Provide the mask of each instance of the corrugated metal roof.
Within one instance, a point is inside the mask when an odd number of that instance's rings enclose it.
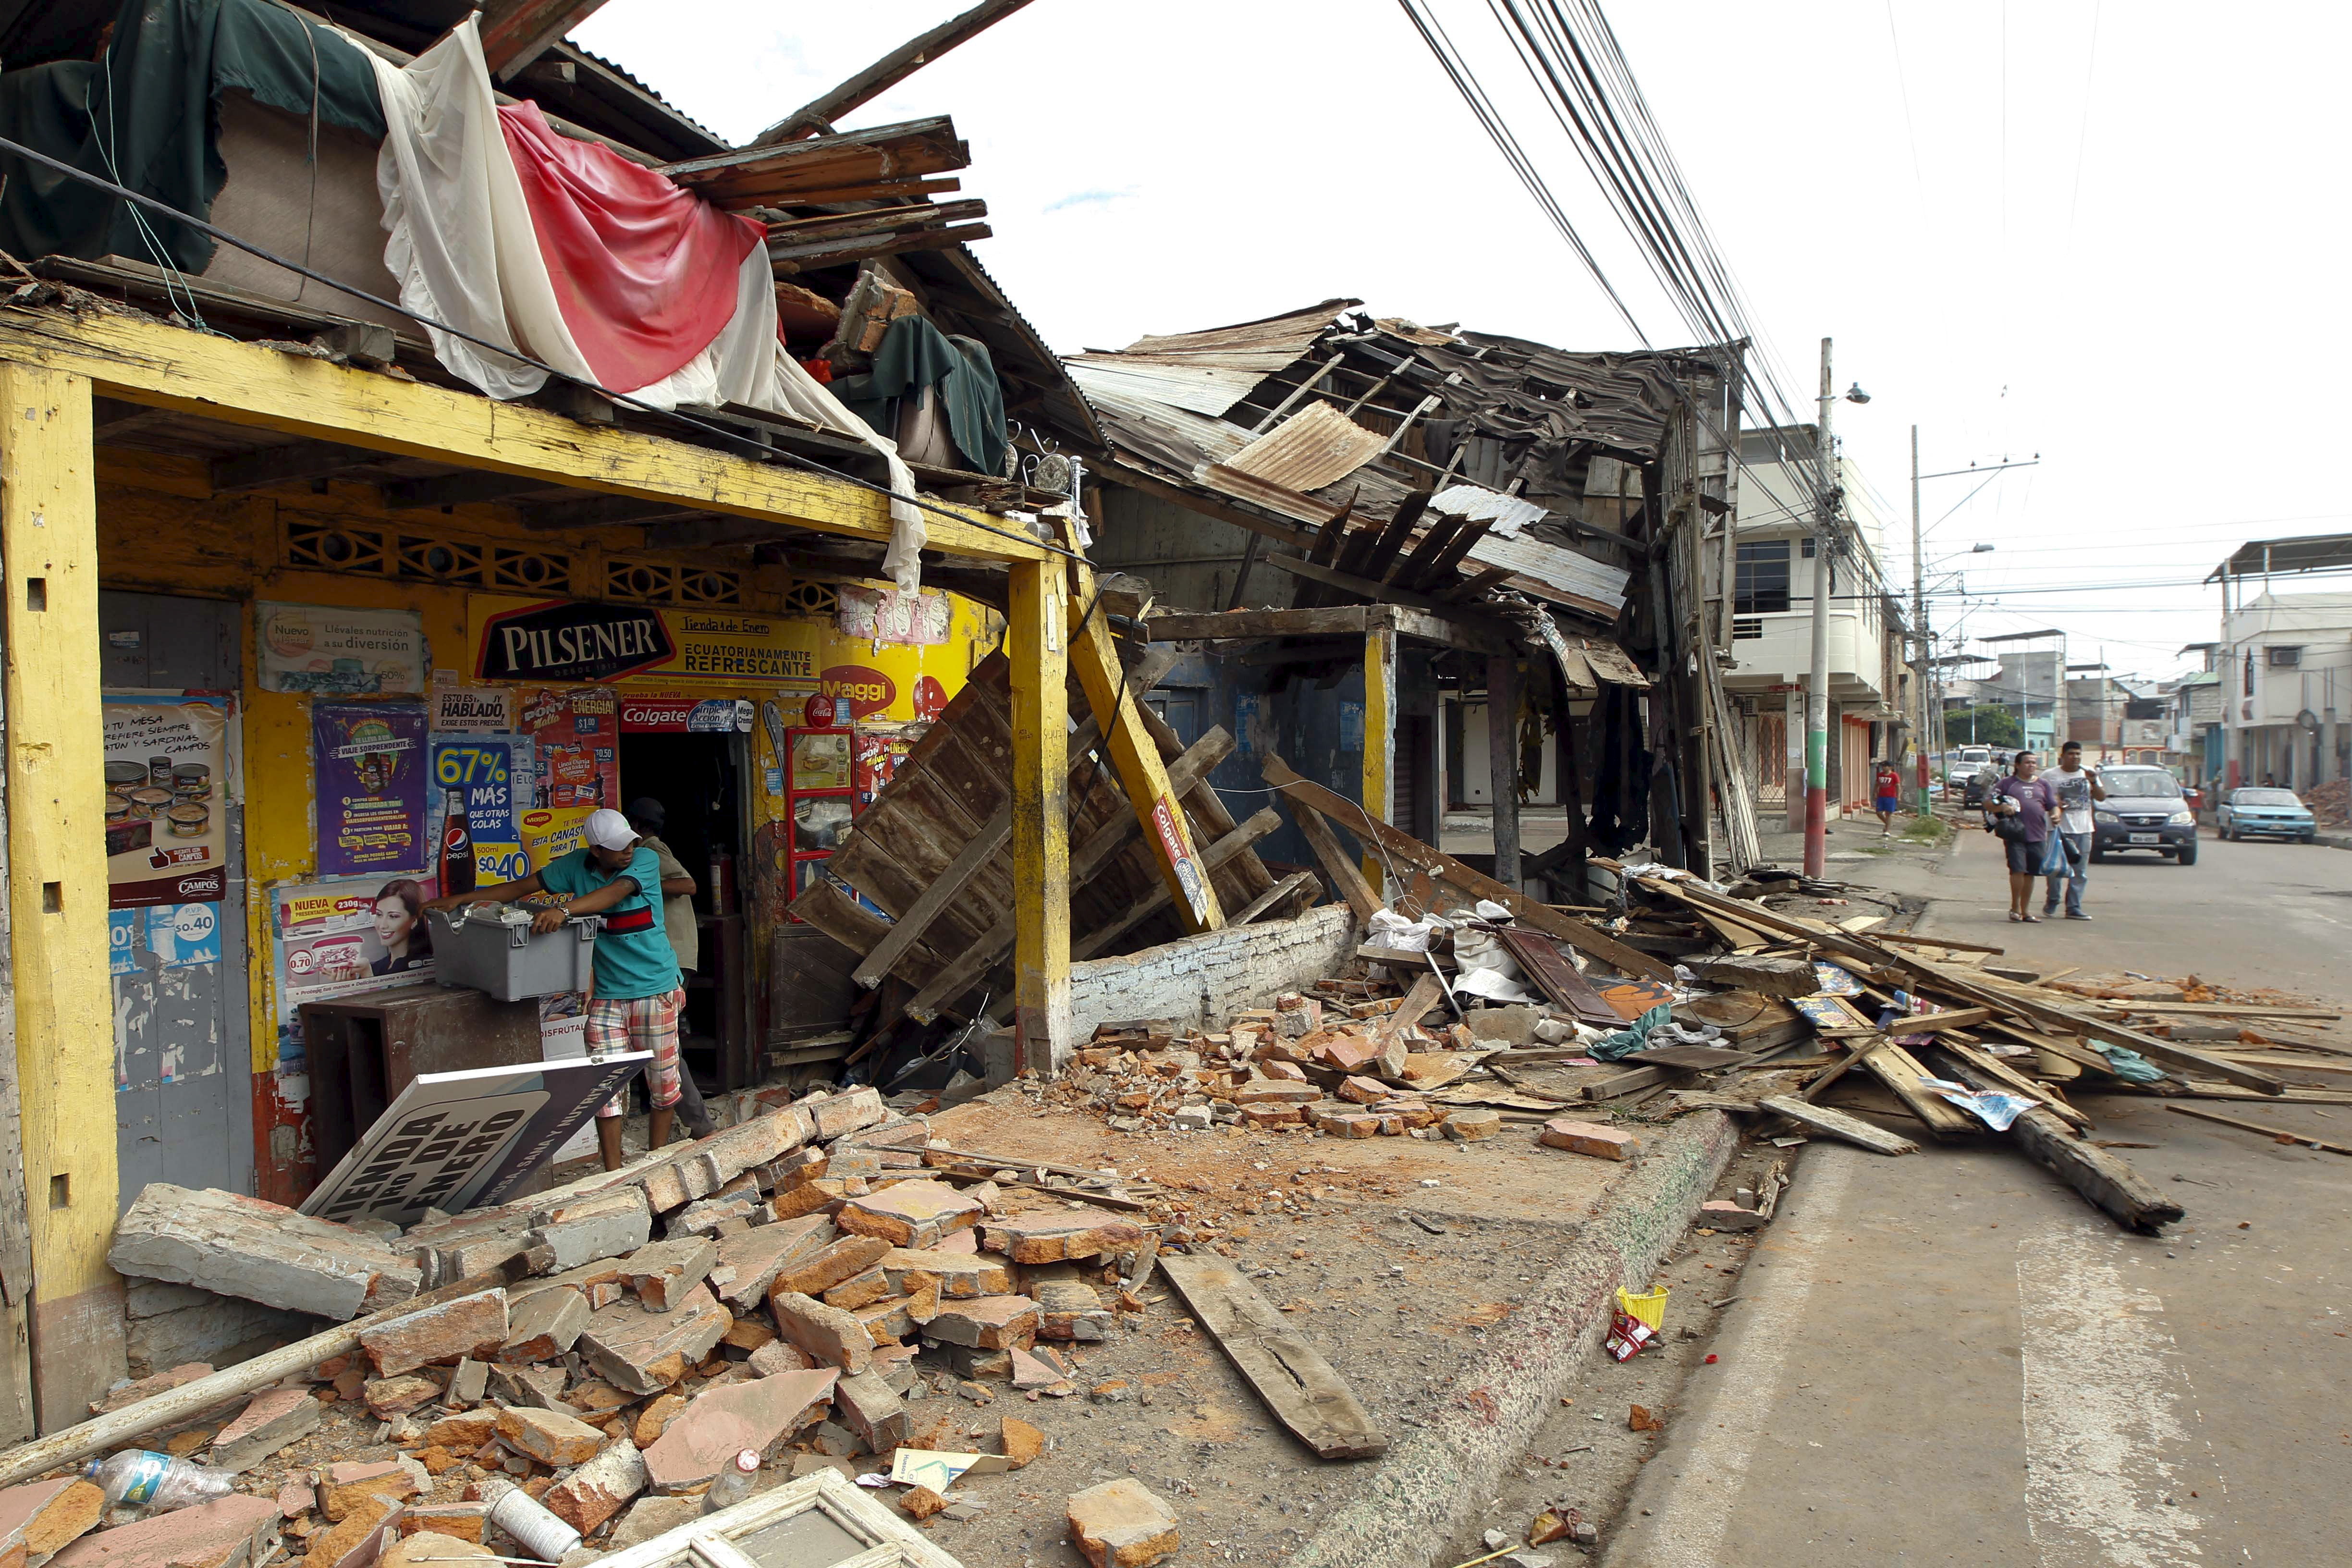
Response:
[[[1174,356],[1226,355],[1247,353],[1286,353],[1282,365],[1294,362],[1345,310],[1362,304],[1355,299],[1330,299],[1319,304],[1251,321],[1188,332],[1143,336],[1120,352],[1129,355]]]
[[[1090,353],[1069,360],[1073,377],[1095,404],[1112,449],[1134,467],[1237,500],[1267,515],[1318,527],[1343,500],[1365,521],[1393,516],[1421,477],[1446,468],[1454,479],[1432,504],[1432,515],[1488,522],[1458,566],[1465,576],[1500,566],[1512,574],[1496,586],[1608,620],[1622,609],[1631,573],[1580,549],[1550,509],[1580,513],[1582,497],[1573,491],[1592,461],[1654,461],[1664,441],[1667,417],[1693,384],[1706,385],[1723,371],[1706,353],[1572,353],[1517,339],[1429,329],[1399,320],[1339,322],[1339,300],[1304,311],[1201,332],[1146,337],[1121,353]],[[1323,445],[1361,424],[1327,401],[1312,401],[1285,426],[1262,438],[1223,416],[1249,396],[1254,407],[1280,402],[1288,386],[1264,378],[1328,347],[1408,400],[1437,398],[1424,423],[1426,460],[1418,469],[1381,455],[1388,437],[1363,429],[1379,446],[1362,461],[1347,461],[1359,443]],[[1402,420],[1407,404],[1378,407],[1382,418]],[[1506,469],[1519,482],[1502,491]]]
[[[1064,362],[1073,380],[1090,396],[1123,395],[1212,416],[1222,415],[1243,399],[1265,374],[1258,371],[1127,359],[1119,356],[1093,355],[1067,357]]]
[[[1386,447],[1387,437],[1361,426],[1331,405],[1317,402],[1308,405],[1232,457],[1224,466],[1294,490],[1310,491],[1344,479]]]
[[[1544,507],[1517,497],[1503,495],[1478,485],[1455,485],[1435,495],[1430,504],[1434,510],[1473,521],[1492,521],[1492,534],[1507,538],[1517,536],[1527,524],[1540,521],[1549,514]]]
[[[1087,392],[1123,393],[1203,414],[1223,415],[1267,376],[1276,374],[1299,360],[1341,311],[1361,301],[1334,299],[1311,307],[1259,321],[1192,332],[1141,337],[1123,351],[1091,351],[1066,359],[1074,379]]]

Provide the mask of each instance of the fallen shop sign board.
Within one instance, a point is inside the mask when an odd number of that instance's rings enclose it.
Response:
[[[427,1206],[451,1214],[504,1200],[651,1060],[651,1052],[633,1052],[417,1076],[304,1203],[299,1212],[341,1223],[366,1216],[405,1226],[422,1217]]]

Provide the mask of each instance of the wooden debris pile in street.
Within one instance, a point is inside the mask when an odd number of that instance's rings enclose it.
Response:
[[[952,1564],[929,1532],[987,1509],[996,1482],[1069,1438],[998,1407],[1089,1410],[1135,1395],[1137,1384],[1087,1367],[1097,1352],[1205,1340],[1255,1394],[1265,1420],[1324,1461],[1378,1458],[1391,1442],[1381,1422],[1240,1255],[1255,1222],[1316,1212],[1284,1178],[1152,1181],[1161,1150],[1198,1138],[1260,1148],[1286,1137],[1433,1141],[1476,1166],[1510,1157],[1637,1167],[1676,1115],[1721,1110],[1784,1148],[1823,1136],[1896,1157],[1937,1139],[2007,1139],[2122,1225],[2153,1232],[2183,1212],[2095,1138],[2081,1090],[2352,1104],[2352,1050],[2315,1037],[2338,1016],[2284,996],[2222,994],[2197,981],[2018,969],[1994,949],[1900,932],[1856,890],[1762,868],[1727,888],[1664,867],[1595,861],[1614,896],[1593,906],[1545,905],[1385,825],[1269,757],[1265,773],[1360,921],[1354,954],[1333,973],[1213,1020],[1116,1020],[1095,1027],[1057,1078],[1022,1072],[991,1094],[992,1115],[1088,1115],[1136,1154],[1091,1167],[974,1145],[934,1122],[938,1093],[743,1091],[720,1131],[516,1201],[409,1225],[336,1224],[229,1194],[152,1185],[123,1214],[110,1258],[123,1275],[326,1321],[316,1334],[219,1370],[192,1363],[118,1388],[85,1423],[0,1456],[0,1519],[28,1568],[153,1561],[153,1568],[261,1568],[277,1551],[316,1568],[400,1568],[466,1558],[584,1563],[706,1526],[702,1498],[744,1449],[760,1464],[741,1520],[813,1508]],[[1137,1479],[1114,1478],[1067,1497],[1066,1531],[1089,1558],[1150,1563],[1181,1548],[1180,1508]],[[146,1449],[194,1461],[215,1494],[184,1507],[139,1509],[76,1477],[83,1460]],[[1701,1234],[1737,1237],[1770,1224],[1787,1162],[1690,1215]],[[1338,844],[1340,831],[1378,847],[1400,891],[1384,902]],[[2266,1138],[2275,1128],[2180,1103],[2175,1108]]]

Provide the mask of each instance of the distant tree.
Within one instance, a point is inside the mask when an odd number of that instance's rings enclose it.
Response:
[[[1946,734],[1952,744],[1979,744],[2014,749],[2025,743],[2021,723],[2013,710],[1996,706],[1980,706],[1953,710],[1946,717]]]

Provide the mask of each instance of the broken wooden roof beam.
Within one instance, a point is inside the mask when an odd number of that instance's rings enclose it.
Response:
[[[1364,635],[1386,630],[1416,640],[1486,654],[1506,654],[1514,647],[1505,626],[1498,623],[1392,604],[1368,604],[1295,609],[1245,610],[1219,613],[1159,612],[1143,622],[1147,636],[1155,643],[1193,640],[1220,642],[1285,637]]]

